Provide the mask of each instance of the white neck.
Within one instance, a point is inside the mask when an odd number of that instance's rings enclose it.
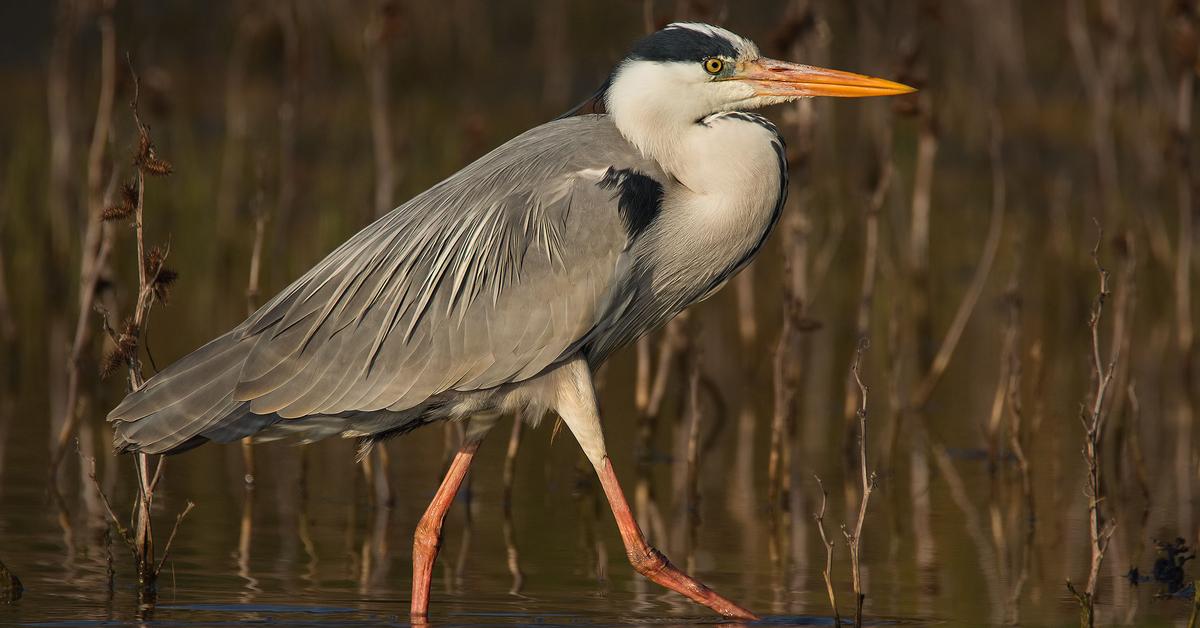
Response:
[[[691,102],[662,88],[667,82],[663,75],[671,75],[675,69],[666,64],[632,63],[619,68],[606,97],[606,108],[621,134],[639,149],[642,155],[657,161],[667,172],[678,178],[686,169],[687,156],[684,148],[687,144],[687,136],[696,132],[698,119],[709,113],[705,104]]]

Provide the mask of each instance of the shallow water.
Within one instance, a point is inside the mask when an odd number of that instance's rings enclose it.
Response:
[[[164,625],[372,625],[407,624],[411,532],[437,482],[427,461],[442,455],[439,427],[390,443],[396,507],[371,508],[346,443],[329,442],[305,449],[265,445],[256,452],[262,469],[252,489],[243,489],[237,448],[208,447],[170,459],[157,509],[159,543],[186,498],[199,504],[180,528],[160,580],[157,606],[139,614],[129,556],[123,545],[103,543],[103,522],[77,500],[65,514],[49,501],[36,472],[41,456],[27,448],[10,448],[3,488],[4,515],[0,523],[5,563],[24,580],[25,594],[17,603],[0,607],[0,623],[83,625],[149,621]],[[527,432],[519,460],[510,522],[501,508],[502,438],[485,444],[470,481],[448,518],[434,583],[431,622],[436,625],[545,625],[712,624],[720,619],[636,576],[627,564],[611,518],[580,465],[575,444],[565,437],[548,443],[549,428]],[[990,484],[983,461],[955,459],[972,502],[962,511],[939,480],[929,490],[928,539],[914,538],[911,496],[905,485],[885,477],[870,504],[864,552],[867,618],[870,624],[1002,624],[1015,609],[1027,625],[1070,625],[1075,611],[1062,585],[1062,575],[1085,569],[1083,552],[1062,547],[1063,527],[1083,526],[1082,516],[1046,519],[1030,550],[1029,573],[1019,607],[1008,604],[1018,577],[1004,555],[1020,545],[1023,526],[1002,506],[985,498]],[[703,490],[693,543],[670,488],[670,462],[653,469],[667,537],[651,538],[667,555],[716,589],[761,614],[769,625],[832,625],[820,573],[824,558],[807,512],[815,505],[808,495],[790,531],[773,531],[771,519],[755,504],[744,510],[731,489]],[[1116,566],[1105,570],[1103,614],[1116,618],[1132,613],[1140,624],[1169,623],[1186,616],[1186,602],[1154,599],[1154,584],[1131,589]],[[838,538],[835,571],[843,615],[850,595],[844,544]],[[632,479],[628,455],[617,452],[618,473]],[[844,510],[830,509],[830,532],[835,535]],[[130,497],[118,488],[113,500],[120,508]],[[1148,570],[1151,553],[1144,550],[1138,561]],[[116,575],[110,580],[107,551],[111,553]],[[1162,537],[1167,524],[1147,534]]]

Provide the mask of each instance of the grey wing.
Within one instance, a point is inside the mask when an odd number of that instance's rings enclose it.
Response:
[[[218,363],[187,356],[182,373],[221,379],[216,389],[198,399],[196,386],[151,381],[141,399],[132,394],[109,418],[129,424],[123,432],[129,442],[153,441],[159,450],[221,431],[222,421],[268,416],[286,419],[380,411],[401,412],[445,391],[481,390],[532,377],[568,354],[594,328],[622,289],[629,238],[614,191],[598,184],[609,167],[659,172],[639,157],[604,117],[589,116],[556,121],[525,133],[377,221],[342,246],[207,351]],[[160,414],[159,428],[138,430],[131,424]],[[172,408],[203,408],[202,417],[179,416]]]

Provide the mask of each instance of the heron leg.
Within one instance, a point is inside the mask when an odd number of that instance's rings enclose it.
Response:
[[[613,512],[629,559],[636,571],[656,583],[679,593],[727,617],[748,620],[759,619],[753,613],[716,593],[698,581],[679,570],[646,541],[634,518],[607,456],[589,367],[584,359],[577,359],[565,364],[551,374],[556,380],[558,393],[555,409],[571,431],[595,468]]]
[[[699,604],[705,605],[723,616],[747,620],[758,620],[757,615],[716,593],[700,582],[675,567],[664,555],[647,543],[632,513],[607,456],[596,469],[617,523],[630,562],[636,571],[651,581],[681,594]]]
[[[415,619],[422,619],[427,615],[433,568],[440,546],[443,521],[466,475],[475,454],[480,444],[480,440],[467,439],[459,448],[438,490],[417,526],[414,536],[412,593],[410,615]]]

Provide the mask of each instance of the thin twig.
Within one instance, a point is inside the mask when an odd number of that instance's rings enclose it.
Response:
[[[1083,628],[1091,628],[1094,624],[1094,605],[1101,564],[1115,527],[1115,523],[1104,519],[1101,507],[1104,497],[1100,474],[1102,466],[1099,459],[1102,446],[1105,419],[1104,404],[1113,377],[1120,347],[1112,346],[1107,365],[1102,358],[1100,335],[1100,323],[1106,301],[1110,295],[1109,284],[1109,272],[1100,264],[1099,251],[1103,238],[1103,231],[1097,222],[1098,233],[1097,240],[1092,252],[1092,257],[1099,279],[1099,292],[1093,304],[1088,323],[1091,336],[1090,354],[1096,387],[1091,405],[1080,418],[1085,430],[1085,438],[1083,452],[1087,470],[1087,484],[1089,533],[1091,549],[1090,568],[1086,587],[1081,593],[1068,579],[1067,586],[1079,603],[1081,610],[1080,621]]]
[[[116,515],[106,494],[98,481],[96,471],[95,458],[84,456],[76,442],[76,451],[87,468],[87,474],[100,498],[113,527],[129,548],[136,556],[136,545],[133,538],[128,529],[124,526]]]
[[[865,219],[862,281],[855,321],[855,338],[865,339],[870,330],[877,283],[879,250],[879,230],[880,216],[889,191],[894,169],[890,154],[891,135],[889,131],[879,149],[880,171],[871,195]],[[846,469],[852,468],[854,460],[852,435],[855,429],[856,407],[854,382],[847,378],[844,401],[844,449]],[[852,370],[857,366],[852,364]]]
[[[163,548],[162,555],[158,564],[154,571],[156,576],[160,573],[168,557],[172,544],[180,525],[183,520],[191,511],[195,506],[194,502],[188,500],[183,511],[178,514],[174,525]]]
[[[841,626],[841,620],[837,604],[835,591],[832,581],[832,577],[834,542],[829,539],[824,526],[824,517],[826,510],[828,494],[819,475],[814,474],[814,478],[818,484],[822,497],[819,511],[814,514],[823,545],[825,546],[826,554],[825,566],[822,572],[827,594],[834,617],[835,626]]]
[[[854,529],[852,533],[843,526],[843,533],[847,538],[851,559],[853,589],[855,594],[855,626],[859,628],[862,624],[862,609],[865,596],[862,590],[860,563],[860,552],[862,533],[869,498],[876,484],[876,477],[873,472],[869,473],[867,465],[866,425],[867,421],[867,395],[868,389],[861,378],[860,369],[862,356],[869,343],[864,337],[858,343],[851,371],[860,393],[860,403],[856,414],[858,418],[859,467],[862,486],[862,496]]]

